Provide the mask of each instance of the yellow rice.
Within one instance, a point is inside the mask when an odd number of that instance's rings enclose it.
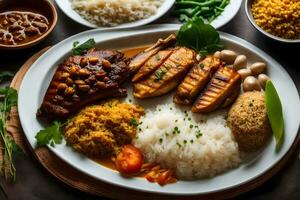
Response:
[[[288,39],[300,39],[300,0],[254,0],[252,7],[252,12],[255,22],[259,26],[267,32],[276,36]]]
[[[136,125],[131,122],[138,122],[140,116],[144,114],[143,108],[129,103],[122,103],[117,100],[111,100],[99,105],[89,106],[84,109],[69,121],[68,122],[64,129],[64,135],[68,143],[76,150],[90,157],[102,157],[109,156],[117,152],[120,147],[125,144],[130,143],[133,137],[135,137],[137,129]]]

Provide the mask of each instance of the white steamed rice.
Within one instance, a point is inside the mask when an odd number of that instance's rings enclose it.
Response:
[[[179,179],[192,179],[210,177],[238,166],[240,162],[240,158],[237,144],[234,140],[231,130],[227,127],[225,118],[226,112],[224,111],[209,115],[195,115],[190,112],[184,112],[172,104],[158,105],[155,111],[147,111],[145,116],[141,118],[142,124],[138,127],[140,128],[137,137],[134,141],[134,145],[141,149],[147,162],[154,162],[159,163],[164,167],[174,169]]]
[[[147,18],[155,14],[157,10],[162,4],[165,0],[142,0],[144,1],[138,0],[70,0],[72,8],[78,13],[85,19],[90,22],[99,26],[114,26],[125,23]]]

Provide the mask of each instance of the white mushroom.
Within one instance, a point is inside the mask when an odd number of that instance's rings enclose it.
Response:
[[[243,90],[246,91],[253,91],[255,90],[260,91],[261,89],[259,82],[254,76],[249,76],[244,80],[243,85]]]
[[[251,75],[251,70],[248,68],[243,68],[245,69],[241,69],[237,71],[241,76],[242,79],[244,79],[249,76]]]
[[[271,79],[266,75],[264,74],[260,74],[258,77],[258,82],[259,80],[260,85],[264,90],[265,88],[266,82]]]
[[[223,60],[226,64],[230,65],[234,63],[235,59],[237,58],[237,54],[233,51],[229,50],[222,50],[220,54],[221,56],[221,60]]]
[[[252,75],[257,75],[261,73],[266,69],[267,65],[265,63],[261,62],[257,62],[255,63],[250,66],[250,70],[252,71]]]
[[[216,51],[214,54],[214,58],[215,57],[220,59],[221,57],[221,52],[220,51]]]
[[[247,57],[244,55],[241,55],[237,56],[237,57],[234,62],[233,67],[235,70],[239,70],[246,67],[247,65]]]

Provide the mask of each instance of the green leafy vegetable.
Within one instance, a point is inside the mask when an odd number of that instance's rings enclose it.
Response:
[[[7,178],[6,174],[9,174],[12,179],[15,180],[16,176],[16,169],[14,165],[13,160],[14,153],[17,155],[21,153],[23,153],[22,152],[21,148],[17,145],[11,136],[8,132],[6,128],[6,124],[12,107],[16,106],[18,97],[17,92],[15,89],[8,87],[4,87],[6,88],[0,88],[1,101],[0,104],[0,129],[1,141],[4,147],[5,148],[1,149],[3,155],[2,164],[2,169],[3,175]]]
[[[138,121],[134,118],[132,118],[129,123],[131,126],[137,127],[139,125]]]
[[[211,25],[207,24],[204,23],[202,19],[196,17],[189,20],[184,24],[181,27],[178,33],[177,34],[177,45],[180,46],[185,46],[193,49],[202,55],[206,55],[222,49],[225,48],[220,43],[220,38],[219,34]]]
[[[223,12],[225,7],[229,4],[230,0],[176,0],[175,5],[175,9],[173,14],[176,16],[179,16],[179,20],[183,22],[188,21],[190,18],[195,17],[199,17],[206,20],[210,23],[215,19]]]
[[[0,82],[5,81],[11,79],[14,75],[14,73],[9,71],[4,71],[0,73]]]
[[[76,48],[78,46],[79,42],[80,41],[76,41],[74,42],[73,43],[73,48]]]
[[[37,133],[35,137],[37,141],[37,145],[38,147],[48,145],[46,144],[51,144],[49,145],[54,146],[54,144],[61,144],[62,142],[62,136],[61,129],[62,125],[60,122],[56,121],[54,121],[54,122],[51,126],[46,128],[47,129],[41,130]]]
[[[266,84],[265,95],[266,107],[267,113],[272,129],[276,142],[276,150],[279,151],[283,143],[284,137],[284,122],[281,102],[277,92],[272,82],[269,79]]]
[[[86,51],[94,47],[96,43],[94,39],[90,39],[85,42],[79,45],[79,42],[77,41],[76,40],[73,44],[72,54],[75,55],[80,55]]]

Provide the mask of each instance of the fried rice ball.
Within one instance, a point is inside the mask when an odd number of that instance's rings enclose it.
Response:
[[[264,145],[268,140],[272,132],[268,117],[266,112],[264,92],[256,91],[252,91],[250,92],[246,92],[239,96],[234,104],[229,111],[227,121],[230,128],[238,144],[241,151],[248,152],[252,152],[256,151]]]

